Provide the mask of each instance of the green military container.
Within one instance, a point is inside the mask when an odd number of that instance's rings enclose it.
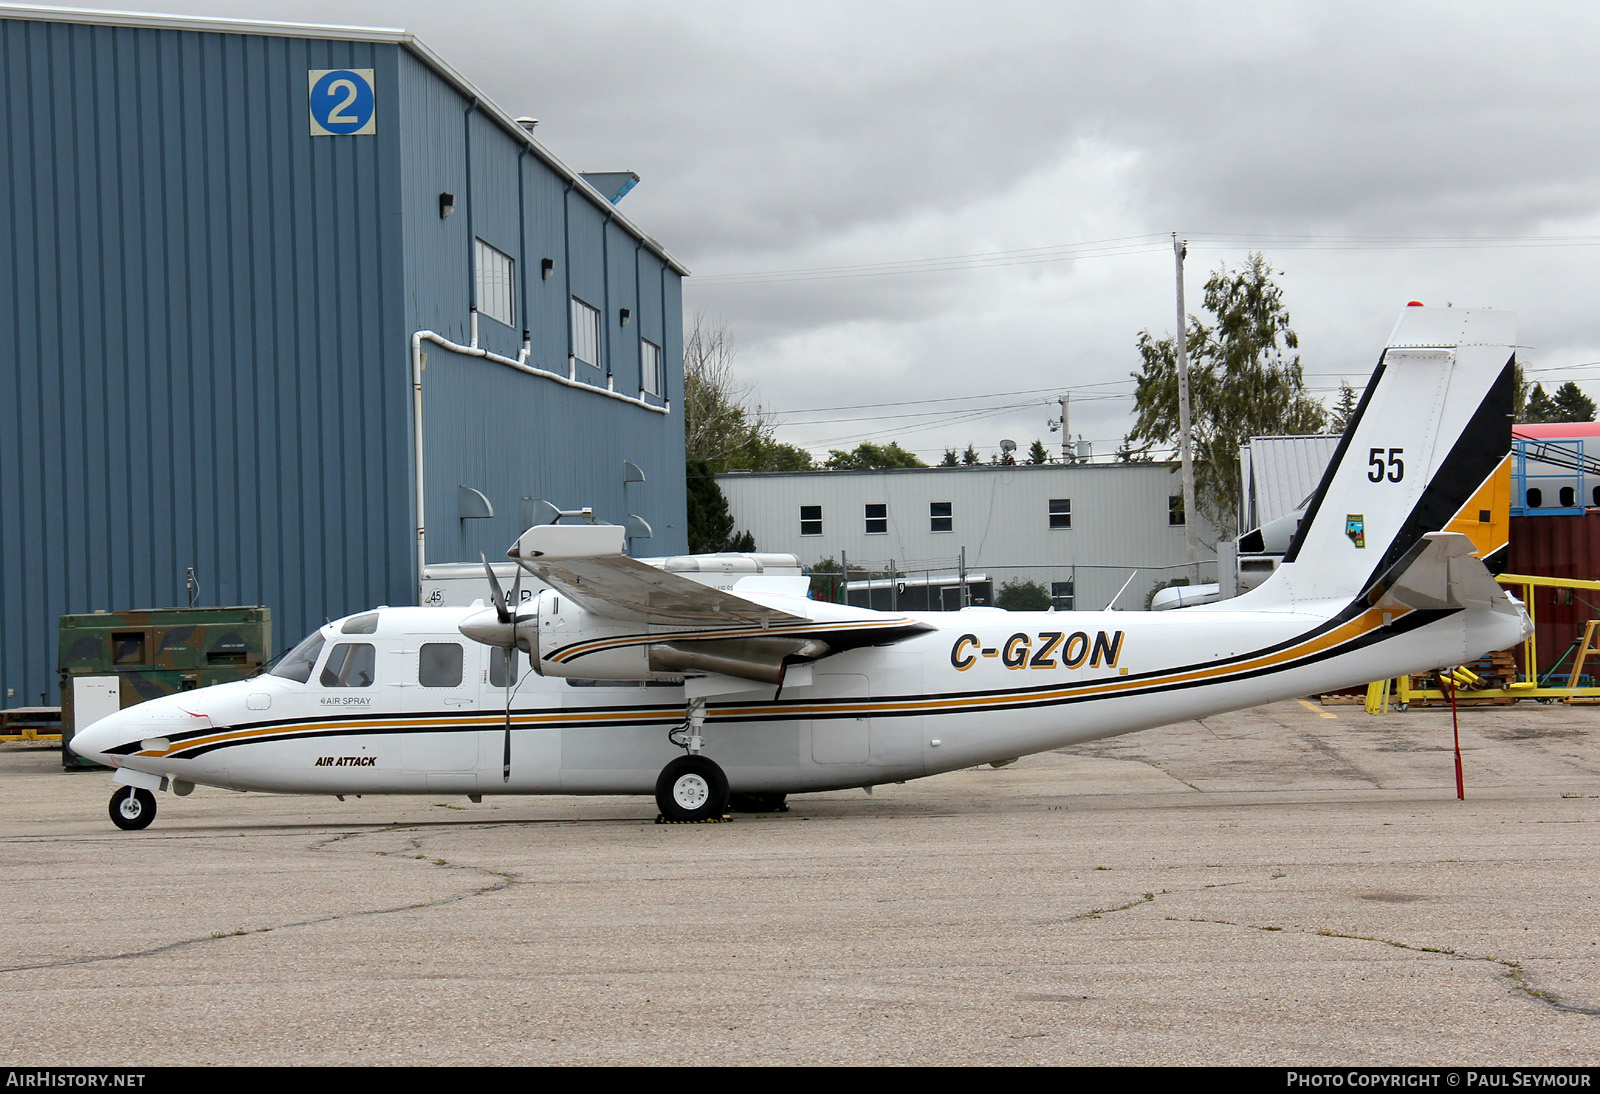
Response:
[[[172,608],[60,616],[59,657],[63,767],[70,770],[98,767],[72,753],[68,745],[81,714],[85,726],[112,712],[157,697],[248,677],[269,660],[271,645],[271,612],[263,606]]]

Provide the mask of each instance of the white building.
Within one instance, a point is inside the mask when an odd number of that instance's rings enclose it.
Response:
[[[1173,463],[1109,463],[809,472],[733,473],[717,477],[738,528],[753,533],[758,550],[792,552],[807,566],[843,556],[851,568],[896,572],[900,608],[955,607],[959,604],[958,569],[983,573],[987,584],[973,587],[969,603],[984,604],[1009,580],[1030,580],[1047,588],[1057,609],[1103,609],[1116,597],[1119,608],[1143,609],[1150,591],[1177,578],[1216,581],[1215,553],[1209,551],[1198,575],[1188,573],[1179,476]],[[873,607],[888,608],[887,585],[872,600]],[[1208,527],[1201,539],[1215,544],[1219,533]],[[931,579],[932,587],[925,600],[920,592]]]

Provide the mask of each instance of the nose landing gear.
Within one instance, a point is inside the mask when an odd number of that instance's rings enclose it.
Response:
[[[154,819],[157,811],[156,801],[151,791],[125,785],[119,787],[111,797],[109,805],[109,816],[117,827],[124,830],[139,830],[148,827]]]

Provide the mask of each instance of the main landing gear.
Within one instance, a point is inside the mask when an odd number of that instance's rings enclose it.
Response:
[[[125,785],[119,787],[111,797],[109,805],[110,818],[117,827],[124,830],[138,830],[148,827],[155,818],[157,807],[154,795],[148,790]]]
[[[658,777],[655,789],[657,805],[663,819],[672,822],[701,822],[721,817],[728,810],[730,794],[726,775],[715,762],[701,754],[703,743],[701,731],[706,715],[706,700],[697,697],[689,702],[685,724],[670,735],[673,742],[685,748],[687,754],[668,763]],[[686,733],[682,740],[676,735]]]

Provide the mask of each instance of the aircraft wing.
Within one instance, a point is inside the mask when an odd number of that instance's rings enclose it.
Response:
[[[743,578],[737,593],[708,586],[623,556],[624,528],[604,525],[542,525],[529,528],[508,553],[521,566],[593,614],[616,621],[717,631],[769,632],[827,638],[834,649],[869,641],[888,641],[931,629],[906,617],[808,600],[805,593],[809,581],[804,578]],[[843,631],[857,637],[840,642]]]

